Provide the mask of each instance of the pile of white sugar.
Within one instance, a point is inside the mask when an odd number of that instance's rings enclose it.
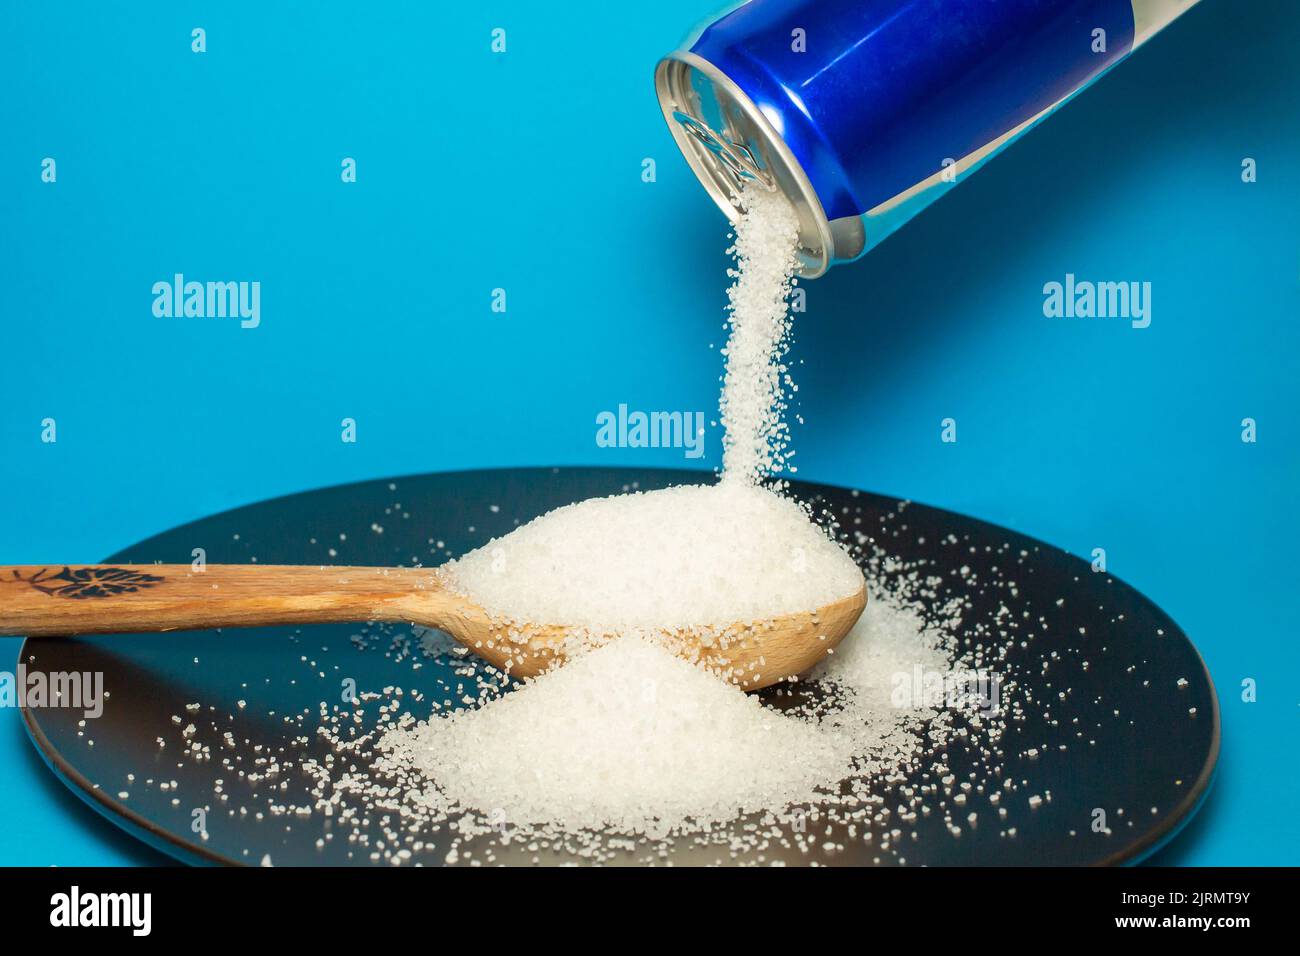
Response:
[[[403,829],[424,834],[452,821],[451,862],[467,847],[514,841],[563,842],[566,852],[596,860],[634,845],[665,853],[674,837],[743,849],[776,833],[802,832],[809,812],[844,821],[876,814],[873,781],[912,764],[951,732],[958,714],[971,715],[971,702],[948,707],[910,693],[914,673],[948,677],[956,673],[948,633],[923,621],[920,610],[892,595],[871,603],[838,653],[810,674],[803,685],[811,701],[775,709],[771,695],[749,695],[637,636],[614,641],[501,695],[491,681],[478,680],[487,664],[469,657],[457,672],[465,685],[478,685],[483,703],[417,722],[407,714],[377,739],[378,757],[367,774],[339,774],[316,764],[320,789],[337,808],[358,800],[400,815]],[[346,720],[325,731],[347,761]],[[726,825],[740,816],[752,821],[741,828]],[[450,652],[444,645],[429,648],[436,657]]]
[[[447,581],[496,617],[518,621],[556,623],[602,631],[630,631],[756,621],[825,606],[861,590],[864,578],[855,563],[795,502],[748,483],[724,481],[711,486],[687,486],[587,500],[549,513],[443,567]]]
[[[486,811],[499,807],[511,822],[555,823],[566,829],[610,827],[623,832],[663,832],[690,819],[727,820],[739,813],[815,799],[819,787],[849,774],[847,739],[822,732],[813,724],[785,717],[698,667],[634,635],[611,642],[512,692],[477,711],[461,711],[445,719],[435,718],[411,734],[398,730],[380,742],[426,776],[449,804]]]
[[[437,813],[502,813],[520,823],[659,835],[820,798],[836,788],[899,722],[897,712],[874,716],[851,706],[871,690],[846,678],[833,684],[840,700],[837,719],[803,720],[780,713],[700,668],[675,657],[653,638],[660,630],[755,622],[823,607],[858,592],[865,583],[856,562],[814,522],[802,506],[761,486],[785,465],[787,454],[783,360],[789,336],[788,301],[796,259],[797,222],[784,198],[762,192],[748,197],[746,213],[736,225],[720,413],[725,432],[723,477],[719,483],[592,499],[554,510],[443,567],[445,581],[503,622],[559,623],[580,632],[622,635],[610,643],[570,653],[570,662],[480,706],[391,731],[380,741],[394,773],[414,771],[432,783],[420,790],[424,808]]]
[[[230,810],[291,833],[296,820],[327,819],[316,845],[343,844],[348,859],[404,864],[756,862],[873,858],[905,862],[924,818],[934,816],[954,838],[981,825],[1014,839],[1005,798],[1017,785],[1007,773],[1002,739],[1019,703],[1004,717],[1000,699],[1016,685],[998,683],[992,699],[963,691],[1004,659],[1021,623],[999,599],[986,619],[966,623],[972,578],[955,598],[939,568],[890,556],[877,543],[911,535],[906,503],[881,513],[876,505],[839,503],[823,531],[803,506],[762,486],[789,465],[785,357],[796,246],[794,216],[779,196],[757,193],[736,227],[723,386],[724,472],[718,483],[592,499],[545,514],[441,568],[446,580],[504,622],[555,623],[622,636],[607,642],[578,642],[569,662],[521,684],[438,631],[407,632],[372,622],[351,640],[410,667],[412,685],[363,688],[340,701],[336,693],[302,712],[266,715],[295,729],[294,743],[271,750],[252,730],[242,743],[174,717],[184,758],[223,762],[214,797],[226,803],[226,785],[251,787],[252,800]],[[661,629],[761,620],[829,604],[862,588],[865,568],[870,601],[850,635],[809,674],[751,695],[671,653],[649,636]],[[302,665],[333,686],[340,672],[303,653]],[[292,768],[305,774],[306,786],[286,789]]]
[[[363,775],[314,765],[332,808],[348,798],[393,814],[410,835],[451,829],[449,863],[500,837],[601,860],[633,841],[661,841],[659,852],[681,837],[737,848],[802,832],[803,814],[834,811],[846,822],[878,818],[872,781],[921,758],[950,728],[955,709],[897,695],[921,673],[944,680],[955,667],[953,642],[898,596],[873,595],[862,618],[838,650],[802,682],[753,696],[673,654],[650,636],[659,630],[762,620],[825,606],[857,592],[865,583],[857,562],[799,505],[761,485],[788,465],[785,353],[798,224],[782,197],[761,192],[747,197],[747,212],[736,226],[721,410],[725,465],[719,483],[592,499],[552,511],[443,567],[444,580],[502,621],[562,624],[580,631],[623,635],[573,655],[568,663],[511,689],[488,664],[445,646],[429,651],[452,662],[458,684],[424,721],[386,705],[378,738],[354,739],[355,727],[329,719],[323,731],[344,758],[359,745],[380,753]]]

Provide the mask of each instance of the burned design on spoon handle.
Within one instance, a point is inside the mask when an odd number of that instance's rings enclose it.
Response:
[[[360,567],[191,564],[0,566],[0,633],[36,637],[96,634],[128,634],[292,624],[311,624],[372,621],[431,622],[435,625],[460,607],[457,600],[440,589],[429,570]]]
[[[164,576],[144,573],[118,567],[93,567],[73,569],[65,565],[60,572],[50,573],[47,567],[26,578],[22,577],[18,570],[13,571],[13,579],[27,584],[34,589],[51,596],[79,600],[109,597],[153,587],[165,580]]]

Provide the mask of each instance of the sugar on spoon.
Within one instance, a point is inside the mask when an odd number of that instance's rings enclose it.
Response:
[[[328,566],[206,565],[201,571],[190,565],[49,565],[0,567],[0,634],[36,637],[366,621],[411,623],[444,631],[478,655],[516,677],[533,677],[563,659],[575,629],[560,623],[505,622],[450,588],[436,569]],[[677,653],[707,666],[749,691],[800,675],[825,657],[849,632],[866,605],[865,585],[824,607],[762,619],[662,631]]]

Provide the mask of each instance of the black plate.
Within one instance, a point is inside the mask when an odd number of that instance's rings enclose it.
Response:
[[[870,552],[925,562],[943,581],[934,600],[964,595],[968,630],[1000,621],[1020,621],[1004,669],[1036,703],[1008,725],[995,775],[977,750],[950,743],[947,758],[956,782],[975,772],[991,789],[1010,779],[999,820],[983,795],[971,795],[987,822],[953,837],[938,814],[883,824],[872,843],[839,835],[848,848],[817,862],[848,864],[1091,864],[1137,861],[1170,839],[1198,808],[1211,783],[1219,746],[1218,700],[1202,660],[1177,625],[1138,592],[1074,556],[1006,529],[941,510],[835,487],[795,482],[794,494],[832,509],[847,530],[866,533]],[[29,734],[54,772],[103,815],[155,847],[189,862],[361,865],[384,861],[344,839],[327,839],[334,822],[317,812],[305,818],[276,814],[270,807],[307,802],[308,782],[295,767],[253,786],[238,774],[253,768],[252,755],[230,766],[219,736],[227,730],[291,761],[326,752],[310,719],[324,699],[338,700],[342,679],[353,678],[360,690],[420,684],[400,634],[354,642],[363,624],[25,641],[21,658],[33,671],[102,672],[109,697],[101,717],[81,723],[81,711],[58,708],[24,710]],[[473,471],[367,482],[293,495],[226,512],[161,534],[106,559],[111,562],[188,563],[199,547],[211,563],[431,565],[474,548],[547,510],[592,496],[709,480],[698,472],[656,470],[568,468]],[[212,744],[208,760],[182,755],[177,717],[202,727],[196,738]],[[411,862],[440,865],[446,852],[444,827]],[[683,846],[677,863],[715,862],[719,852]],[[525,862],[533,857],[516,847],[496,850],[499,862]],[[766,857],[806,863],[800,852],[776,850]],[[882,852],[890,829],[902,827],[904,836]],[[1094,832],[1099,809],[1109,832]],[[1051,795],[1031,808],[1028,795]],[[886,807],[902,802],[887,792]]]

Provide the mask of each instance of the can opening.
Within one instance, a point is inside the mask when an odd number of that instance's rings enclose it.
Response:
[[[741,213],[740,190],[757,186],[782,192],[792,203],[800,224],[799,274],[807,279],[822,275],[835,258],[835,242],[830,223],[808,179],[767,116],[734,83],[704,59],[690,52],[677,52],[663,59],[656,68],[656,89],[663,114],[675,141],[706,190],[730,220],[735,221]]]
[[[673,111],[673,118],[678,122],[707,149],[716,154],[718,160],[741,188],[756,184],[769,191],[776,191],[776,185],[770,173],[760,168],[748,148],[741,144],[730,142],[695,118],[679,111]]]

